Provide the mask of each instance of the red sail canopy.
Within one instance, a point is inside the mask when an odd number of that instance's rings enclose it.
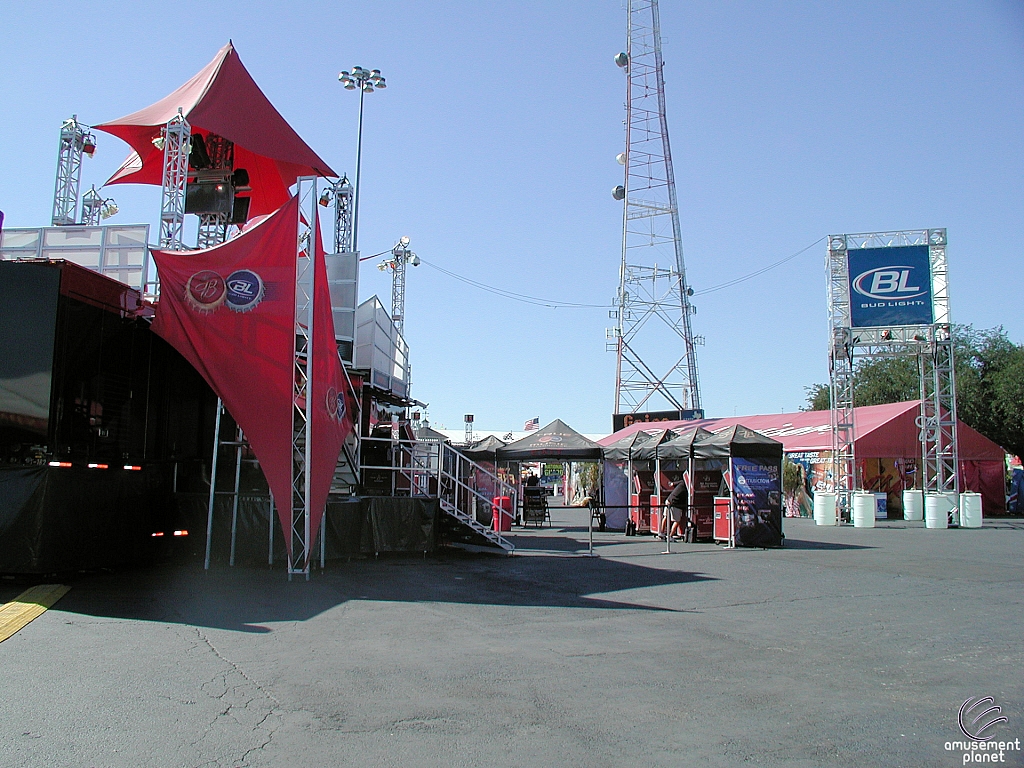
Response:
[[[292,476],[293,394],[295,342],[294,326],[298,203],[294,197],[285,206],[233,240],[199,252],[152,251],[161,279],[161,295],[152,329],[180,352],[203,376],[242,429],[256,455],[277,503],[283,532],[291,528]],[[314,301],[315,317],[310,389],[313,402],[310,445],[311,541],[316,537],[341,445],[353,425],[354,404],[349,398],[337,352],[322,248],[317,237]],[[285,535],[290,554],[291,536]]]
[[[248,170],[252,190],[249,217],[270,213],[286,203],[290,188],[299,176],[336,176],[335,172],[301,139],[265,96],[243,65],[230,41],[206,67],[174,92],[148,107],[124,117],[94,127],[123,139],[135,150],[107,183],[139,183],[160,185],[162,181],[163,151],[151,143],[160,135],[161,129],[181,109],[196,135],[216,134],[235,143],[234,167]]]

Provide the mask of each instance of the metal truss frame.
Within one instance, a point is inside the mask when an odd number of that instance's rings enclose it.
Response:
[[[351,252],[353,239],[353,186],[344,174],[332,187],[335,205],[334,232],[334,241],[335,253],[346,253]]]
[[[197,233],[197,249],[205,249],[223,243],[227,239],[228,221],[228,215],[223,213],[205,213],[199,215],[199,225]]]
[[[851,495],[860,483],[856,472],[854,412],[855,359],[913,357],[917,359],[920,387],[921,412],[917,420],[922,460],[922,489],[932,492],[959,492],[954,347],[949,307],[949,292],[945,228],[828,236],[827,272],[830,336],[830,385],[833,446],[833,480],[839,512],[837,523],[850,511]],[[881,327],[852,327],[851,315],[848,252],[853,249],[911,246],[928,245],[932,291],[933,323],[927,324]]]
[[[191,127],[179,107],[178,114],[171,118],[163,129],[164,155],[162,182],[160,231],[159,243],[161,248],[168,250],[185,250],[183,239],[185,199],[188,171],[188,161],[190,149]]]
[[[78,205],[83,155],[87,140],[96,141],[87,127],[77,121],[77,115],[73,115],[70,119],[64,121],[61,126],[53,206],[51,221],[53,226],[64,226],[77,224],[76,215]]]
[[[701,340],[692,334],[691,319],[696,310],[689,300],[693,293],[686,280],[678,206],[667,121],[658,0],[629,0],[625,68],[627,79],[626,116],[626,149],[622,158],[625,170],[622,249],[619,290],[609,315],[617,324],[606,333],[608,351],[616,351],[615,413],[637,412],[656,398],[679,410],[701,407],[695,347]],[[682,355],[664,353],[672,347],[647,323],[656,316],[681,339]],[[670,266],[657,266],[659,257]]]
[[[311,384],[314,335],[313,331],[314,305],[315,261],[317,230],[317,177],[298,177],[296,184],[296,194],[299,200],[298,211],[296,251],[296,299],[294,320],[295,344],[293,387],[293,412],[291,504],[290,549],[288,564],[288,577],[303,574],[308,581],[312,554],[310,507],[311,436],[312,410]]]

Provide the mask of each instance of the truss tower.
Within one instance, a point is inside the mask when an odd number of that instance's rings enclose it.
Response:
[[[620,414],[668,408],[681,411],[701,408],[695,347],[701,340],[692,333],[691,321],[696,309],[689,299],[693,293],[686,279],[673,166],[668,132],[658,4],[657,0],[628,0],[627,49],[614,58],[626,75],[626,149],[617,159],[625,167],[624,184],[613,189],[613,197],[623,201],[623,230],[619,289],[609,316],[617,323],[607,334],[607,349],[616,353],[615,414]]]

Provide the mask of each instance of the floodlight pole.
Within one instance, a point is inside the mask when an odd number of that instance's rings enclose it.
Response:
[[[361,152],[364,102],[364,95],[386,87],[386,81],[381,75],[379,70],[368,70],[356,65],[351,72],[343,70],[339,75],[339,80],[347,90],[359,89],[359,101],[357,135],[357,150],[353,205],[351,251],[358,251],[358,213],[360,198],[361,164]]]

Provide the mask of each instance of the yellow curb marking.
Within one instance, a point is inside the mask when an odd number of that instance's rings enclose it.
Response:
[[[41,615],[69,591],[69,587],[57,584],[45,584],[31,587],[12,601],[0,607],[0,642],[6,640],[32,621]]]

